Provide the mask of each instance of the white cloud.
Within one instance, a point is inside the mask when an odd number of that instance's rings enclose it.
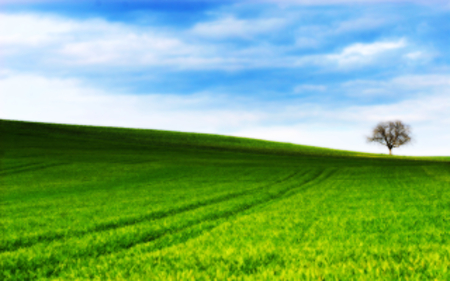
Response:
[[[267,42],[254,42],[249,46],[233,46],[213,39],[235,37],[249,38],[260,33],[276,32],[290,20],[278,18],[243,20],[229,16],[212,22],[200,23],[189,30],[162,30],[155,27],[144,27],[111,22],[101,19],[74,20],[54,16],[31,14],[0,14],[0,20],[5,23],[0,28],[0,41],[3,56],[8,56],[8,62],[21,61],[26,54],[33,58],[35,66],[39,64],[42,70],[47,67],[56,68],[64,68],[89,66],[112,67],[126,67],[130,69],[139,69],[157,67],[164,67],[168,70],[189,69],[214,69],[229,70],[271,67],[286,67],[290,68],[310,66],[324,67],[329,70],[337,70],[344,68],[360,67],[372,63],[379,64],[379,60],[397,59],[418,57],[417,50],[408,50],[409,55],[392,57],[406,47],[406,39],[394,41],[381,41],[368,44],[358,43],[347,46],[339,53],[292,56],[293,52],[303,48],[309,48],[319,45],[320,37],[314,28],[311,34],[298,31],[295,45],[272,45]],[[342,30],[349,29],[348,23],[340,25]],[[317,27],[319,31],[324,27]]]
[[[147,65],[160,65],[169,64],[170,60],[178,56],[182,56],[189,52],[189,47],[177,39],[154,36],[148,34],[142,35],[138,35],[131,33],[121,35],[110,38],[104,38],[89,40],[82,42],[75,42],[66,44],[60,51],[61,54],[68,57],[76,62],[76,64],[101,64],[128,65],[132,64]]]
[[[285,25],[285,20],[280,18],[254,19],[237,19],[231,15],[211,22],[204,22],[196,24],[191,31],[194,35],[198,35],[211,38],[223,38],[238,37],[248,39],[252,38],[252,36],[259,34],[273,32]]]
[[[262,118],[263,114],[257,114],[249,110],[235,109],[231,111],[221,104],[228,104],[221,98],[203,94],[185,96],[153,94],[143,95],[127,95],[108,92],[83,85],[78,79],[51,79],[34,75],[9,75],[0,79],[0,118],[9,119],[76,124],[116,126],[188,131],[217,133],[221,130],[228,130],[236,126],[256,122]]]
[[[358,65],[368,63],[373,61],[377,57],[386,53],[399,49],[403,48],[407,45],[404,39],[399,39],[401,40],[395,41],[377,42],[368,44],[358,43],[349,46],[345,48],[341,53],[328,55],[326,58],[331,61],[336,62],[339,66]]]
[[[0,44],[2,51],[2,55],[12,55],[16,54],[20,55],[21,51],[30,49],[51,46],[66,37],[61,37],[72,31],[76,25],[73,21],[67,20],[61,20],[55,17],[26,14],[11,15],[7,14],[0,14],[0,22],[2,23],[0,26]]]
[[[334,53],[311,55],[292,57],[286,60],[285,67],[301,67],[313,65],[323,67],[330,71],[332,71],[362,67],[369,65],[385,65],[401,59],[403,57],[398,53],[404,50],[407,46],[405,38],[394,41],[382,41],[371,43],[355,43],[348,46],[338,53]]]
[[[386,152],[384,148],[366,144],[364,137],[378,121],[393,119],[400,119],[412,125],[416,141],[415,145],[400,150],[396,153],[411,155],[450,155],[448,143],[450,139],[450,131],[445,129],[450,127],[450,86],[441,86],[430,92],[428,96],[417,97],[392,104],[382,105],[352,106],[337,108],[324,105],[297,103],[295,101],[259,103],[253,106],[251,101],[242,102],[227,96],[221,96],[205,93],[187,96],[154,94],[142,95],[125,95],[86,86],[76,79],[53,79],[32,75],[21,75],[10,73],[0,79],[0,118],[11,119],[76,124],[116,126],[213,133],[249,137],[342,149],[377,152]],[[424,89],[434,81],[435,85],[446,85],[443,77],[425,77],[414,77],[419,81],[425,81],[420,84]],[[405,79],[401,77],[391,80],[397,83],[406,83]]]
[[[56,64],[60,66],[75,65],[96,65],[119,66],[126,65],[131,67],[150,66],[166,66],[178,68],[203,67],[207,68],[211,65],[221,65],[224,60],[217,57],[217,50],[204,44],[191,44],[186,42],[181,35],[168,32],[161,32],[156,28],[142,27],[109,22],[102,19],[70,20],[65,18],[46,15],[30,14],[0,14],[1,25],[0,30],[0,43],[3,51],[2,55],[8,54],[11,59],[14,55],[19,59],[23,54],[35,50],[38,61]]]
[[[446,75],[440,74],[441,75],[433,74],[429,74],[427,75],[414,75],[402,76],[394,78],[391,83],[407,88],[422,89],[426,90],[431,88],[442,87],[449,89],[450,87],[450,75]]]
[[[394,19],[389,15],[378,16],[371,14],[365,14],[355,18],[346,19],[341,21],[329,22],[331,23],[324,22],[320,24],[303,24],[294,31],[296,39],[295,47],[300,48],[312,48],[319,47],[331,42],[339,42],[342,37],[351,33],[366,32],[376,30],[386,25],[394,22]]]
[[[263,47],[256,44],[246,48],[234,48],[226,44],[210,41],[211,36],[221,37],[234,36],[252,36],[259,33],[272,31],[284,25],[284,19],[241,20],[230,17],[213,22],[201,23],[190,30],[172,30],[110,22],[100,19],[75,20],[43,14],[0,14],[0,19],[3,23],[0,28],[0,43],[2,50],[2,55],[8,55],[9,61],[22,60],[23,54],[30,54],[35,60],[35,64],[41,63],[42,69],[49,66],[62,68],[87,66],[126,67],[130,69],[141,69],[147,67],[164,67],[171,70],[184,69],[219,69],[232,70],[246,68],[277,65],[283,50],[266,45]]]
[[[442,74],[429,74],[427,75],[408,75],[396,77],[389,80],[383,80],[379,81],[375,80],[355,80],[346,82],[341,85],[343,92],[350,96],[379,96],[377,97],[395,96],[404,98],[416,96],[425,96],[429,94],[441,93],[450,91],[450,75]]]

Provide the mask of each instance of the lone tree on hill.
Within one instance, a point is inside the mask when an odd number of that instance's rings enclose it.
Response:
[[[389,155],[392,155],[392,148],[396,148],[408,143],[411,142],[411,131],[409,126],[404,124],[400,121],[389,121],[387,122],[380,122],[373,130],[373,134],[371,137],[367,137],[367,142],[375,142],[379,143],[388,147],[389,151]]]

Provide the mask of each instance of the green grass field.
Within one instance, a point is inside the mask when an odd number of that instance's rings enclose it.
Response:
[[[173,132],[33,123],[1,120],[0,124],[1,168],[0,196],[1,200],[0,280],[70,279],[203,280],[450,280],[450,158],[394,157],[222,136]]]

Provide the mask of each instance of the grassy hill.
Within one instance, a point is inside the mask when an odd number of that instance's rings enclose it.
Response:
[[[62,279],[210,280],[242,280],[363,279],[368,280],[431,279],[450,280],[450,158],[395,157],[241,138],[212,135],[163,131],[49,124],[0,120],[1,169],[0,174],[0,219],[2,231],[0,238],[0,279],[11,280]]]

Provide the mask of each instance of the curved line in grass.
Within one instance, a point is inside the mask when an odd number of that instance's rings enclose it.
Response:
[[[274,182],[250,189],[220,196],[203,201],[199,201],[175,208],[167,210],[153,212],[143,215],[139,215],[110,222],[104,222],[87,229],[56,232],[46,232],[25,237],[21,236],[13,240],[4,240],[0,246],[0,253],[9,251],[13,251],[22,248],[30,247],[38,243],[45,241],[51,241],[74,237],[79,237],[94,232],[99,232],[128,226],[142,222],[152,220],[156,220],[176,215],[185,212],[193,210],[210,205],[222,202],[258,192],[259,190],[285,182],[299,174],[301,172],[297,172],[291,174],[288,176]]]

